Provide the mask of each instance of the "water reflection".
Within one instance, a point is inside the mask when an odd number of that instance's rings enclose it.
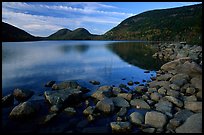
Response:
[[[116,43],[112,43],[107,46],[110,50],[117,54],[122,59],[130,64],[137,66],[143,69],[152,70],[157,70],[166,62],[160,61],[162,60],[152,58],[152,56],[155,52],[155,51],[151,46],[151,45],[145,43],[137,42],[120,42]]]
[[[77,44],[73,46],[68,44],[64,44],[59,46],[59,50],[63,53],[68,53],[73,49],[77,51],[75,52],[84,53],[89,49],[89,45],[85,44]]]
[[[121,83],[127,83],[126,81],[131,80],[140,82],[144,79],[147,80],[150,78],[150,74],[144,74],[144,70],[149,69],[154,64],[151,60],[152,64],[147,60],[150,56],[151,50],[148,50],[148,47],[144,46],[140,46],[132,45],[132,43],[117,43],[113,41],[45,41],[39,42],[11,42],[13,43],[6,42],[2,43],[2,84],[3,94],[7,93],[17,87],[26,88],[24,87],[33,89],[37,91],[44,91],[43,84],[51,80],[59,81],[70,80],[84,80],[88,82],[91,80],[97,80],[101,82],[101,85],[118,85]],[[122,78],[126,78],[126,80],[122,80]],[[155,75],[155,72],[150,73]],[[131,65],[133,62],[135,66]]]

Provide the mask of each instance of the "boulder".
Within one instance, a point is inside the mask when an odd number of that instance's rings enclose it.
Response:
[[[155,111],[150,111],[152,112],[147,112],[145,116],[145,124],[149,125],[156,128],[163,128],[164,126],[165,124],[166,126],[167,120],[166,114],[165,116],[163,113],[162,113]]]
[[[178,85],[174,84],[170,84],[169,87],[173,90],[179,90],[180,88]]]
[[[131,106],[138,108],[145,109],[150,109],[150,107],[144,100],[138,99],[134,99],[130,101]]]
[[[21,103],[13,108],[13,109],[10,113],[9,115],[11,117],[9,118],[18,119],[33,118],[33,116],[38,110],[39,109],[37,105],[31,102],[27,101],[22,103]]]
[[[144,115],[138,112],[134,112],[132,113],[131,113],[129,117],[130,117],[130,121],[134,124],[139,124],[139,125],[144,123]]]
[[[183,97],[183,101],[188,101],[189,102],[193,101],[197,101],[197,97],[194,95],[190,95],[192,96],[185,96]]]
[[[51,106],[50,111],[55,113],[59,112],[62,108],[62,105],[60,104],[55,105]]]
[[[54,113],[46,115],[42,122],[42,124],[46,124],[52,121],[57,117],[57,113]]]
[[[165,95],[167,90],[163,87],[162,87],[158,89],[158,93],[164,95]]]
[[[180,73],[188,74],[189,76],[194,77],[198,75],[202,74],[202,67],[196,63],[195,62],[191,62],[187,61],[183,64],[178,66],[177,68],[177,72]]]
[[[102,86],[97,89],[97,90],[101,91],[99,90],[103,91],[112,90],[114,88],[111,86],[104,85],[106,86]]]
[[[112,100],[112,99],[109,98],[105,98],[97,102],[96,107],[97,109],[105,113],[110,113],[114,111],[114,104]]]
[[[173,106],[171,102],[164,100],[160,100],[156,105],[155,103],[156,110],[161,112],[165,114],[170,117],[172,117],[172,112]]]
[[[129,102],[127,102],[124,98],[120,97],[113,97],[112,100],[114,104],[114,106],[121,107],[130,107]]]
[[[76,110],[72,107],[68,107],[63,110],[70,115],[75,115],[76,114]]]
[[[83,112],[84,115],[92,115],[95,109],[96,108],[92,106],[88,106]]]
[[[185,108],[194,112],[202,112],[202,102],[190,102],[186,101],[188,102],[184,102],[184,108]]]
[[[155,101],[159,101],[162,96],[158,93],[157,92],[151,93],[150,97],[151,99],[151,100]]]
[[[131,86],[135,83],[133,81],[129,81],[127,84]]]
[[[184,58],[180,58],[173,61],[167,63],[162,66],[161,69],[162,70],[166,71],[173,70],[180,64],[182,64],[187,61],[191,61],[191,58],[189,57],[182,57]]]
[[[174,104],[179,107],[183,107],[183,102],[180,100],[174,97],[170,96],[165,96],[166,99]]]
[[[190,81],[193,86],[201,91],[202,91],[202,76],[200,77],[195,77],[190,80],[192,81]]]
[[[155,132],[155,128],[146,128],[141,130],[143,131],[141,132],[148,133],[154,133]]]
[[[69,88],[72,89],[70,88],[75,89],[80,85],[75,81],[63,81],[65,82],[61,82],[60,84],[54,84],[52,87],[53,90],[58,90],[67,89]]]
[[[187,74],[185,74],[179,73],[181,74],[177,74],[173,76],[170,80],[171,83],[175,84],[180,87],[187,83],[190,78],[189,77]]]
[[[166,74],[158,76],[157,79],[159,81],[168,81],[172,76],[172,74],[166,73]]]
[[[117,96],[119,93],[120,95],[121,89],[118,87],[113,87],[112,92],[113,94]]]
[[[175,114],[173,119],[171,119],[169,123],[173,128],[174,129],[184,123],[188,117],[189,118],[191,115],[195,114],[194,113],[186,109],[183,109],[179,111]]]
[[[202,113],[197,113],[192,115],[183,123],[185,124],[183,124],[177,128],[176,127],[176,131],[175,129],[176,133],[202,133]]]
[[[53,105],[59,104],[63,104],[70,99],[78,99],[75,97],[77,97],[81,96],[82,92],[77,89],[63,89],[65,90],[50,91],[45,91],[44,94],[45,97],[48,102]]]
[[[106,97],[111,97],[112,93],[111,90],[98,90],[96,91],[90,96],[98,100],[101,100],[105,98]]]
[[[22,89],[18,89],[18,88],[14,90],[13,94],[16,100],[20,102],[22,102],[26,101],[33,96],[34,92],[30,90]]]
[[[191,95],[195,93],[196,92],[195,88],[191,87],[189,87],[186,89],[186,93]]]
[[[171,96],[177,98],[180,96],[180,92],[173,90],[170,89],[169,91],[168,89],[166,95]]]
[[[120,93],[116,96],[121,97],[129,101],[132,99],[132,94],[130,93]]]
[[[149,83],[149,87],[152,88],[163,87],[171,85],[170,84],[170,82],[168,81],[153,81]]]
[[[128,122],[111,122],[110,125],[113,133],[114,132],[121,132],[119,133],[124,132],[129,132],[131,129],[131,124]]]
[[[9,94],[5,96],[2,98],[2,107],[6,107],[11,106],[14,104],[14,98],[13,94]]]

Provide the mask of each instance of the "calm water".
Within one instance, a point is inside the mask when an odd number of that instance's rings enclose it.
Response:
[[[58,82],[66,80],[76,80],[80,83],[87,86],[89,88],[96,88],[99,86],[94,86],[88,82],[91,80],[96,80],[101,82],[101,85],[113,85],[117,86],[122,83],[126,84],[129,80],[142,82],[142,80],[150,80],[150,76],[155,76],[155,70],[158,70],[162,63],[159,61],[155,60],[151,57],[155,50],[150,49],[148,44],[144,42],[143,43],[139,42],[97,41],[37,41],[35,42],[2,42],[2,83],[3,95],[10,93],[16,88],[28,88],[40,93],[45,90],[44,84],[50,80],[54,80]],[[151,70],[150,73],[144,73],[145,70]]]

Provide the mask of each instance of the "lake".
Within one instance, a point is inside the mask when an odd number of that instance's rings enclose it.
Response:
[[[122,84],[124,84],[130,88],[130,92],[137,86],[151,80],[151,77],[156,76],[156,72],[164,62],[152,58],[152,56],[155,52],[155,49],[151,47],[154,43],[150,42],[127,41],[37,41],[33,42],[2,42],[2,96],[12,93],[15,88],[30,89],[35,93],[29,100],[34,102],[40,105],[40,111],[30,119],[21,121],[9,119],[9,114],[16,105],[20,104],[14,99],[14,105],[2,109],[2,114],[3,132],[17,132],[22,133],[20,132],[59,133],[67,131],[76,132],[81,132],[82,130],[80,126],[87,122],[87,118],[82,113],[87,107],[84,100],[87,99],[90,106],[95,106],[95,101],[91,99],[89,95],[93,93],[98,87],[105,85],[109,85],[118,87]],[[63,111],[57,115],[57,119],[51,121],[48,125],[44,126],[40,124],[44,117],[50,114],[50,104],[46,103],[43,95],[44,91],[51,90],[51,89],[44,86],[49,80],[53,80],[57,83],[67,80],[76,80],[80,85],[90,89],[90,92],[86,93],[88,96],[83,97],[79,105],[74,106],[77,113],[74,116],[70,115]],[[116,121],[117,116],[116,114],[106,115],[101,114],[97,119],[92,122],[88,123],[87,128],[91,128],[93,130],[104,129],[104,132],[112,132],[109,125],[111,121]],[[133,108],[129,108],[126,115],[128,116],[133,112],[137,111],[145,114],[147,110]],[[88,81],[95,80],[100,82],[100,85],[93,85]],[[131,86],[126,84],[130,81],[136,82],[137,80],[140,84],[135,84]],[[134,126],[133,131],[138,131],[138,127]],[[118,111],[116,106],[116,112]]]
[[[163,62],[157,60],[152,58],[152,54],[156,51],[150,48],[151,43],[135,41],[37,41],[33,42],[3,42],[2,45],[2,94],[5,95],[11,92],[16,88],[27,88],[32,90],[36,93],[43,93],[45,89],[44,84],[49,81],[52,80],[59,82],[67,80],[76,80],[83,85],[91,89],[95,89],[99,86],[94,86],[88,82],[91,80],[96,80],[100,82],[100,86],[105,85],[113,85],[117,86],[122,83],[126,85],[128,81],[137,81],[143,84],[143,80],[150,80],[150,77],[156,75],[155,71],[159,69]],[[145,73],[143,72],[150,69],[150,73]]]

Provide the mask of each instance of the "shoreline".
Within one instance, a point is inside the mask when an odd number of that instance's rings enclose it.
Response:
[[[156,54],[157,58],[167,58],[175,55],[171,61],[164,64],[158,72],[157,70],[157,76],[150,82],[143,86],[136,86],[133,90],[128,92],[128,86],[134,85],[134,82],[130,82],[129,84],[118,87],[108,86],[101,86],[89,97],[84,96],[89,90],[72,81],[67,81],[57,84],[50,82],[47,86],[51,86],[53,90],[44,92],[45,99],[41,100],[47,102],[43,105],[48,105],[47,112],[45,112],[41,121],[37,121],[37,126],[41,126],[39,132],[47,132],[43,128],[50,123],[55,123],[55,119],[65,113],[69,115],[68,119],[73,116],[79,115],[85,119],[81,120],[74,120],[76,125],[76,126],[68,124],[71,128],[63,128],[52,132],[83,132],[130,132],[162,133],[197,132],[202,132],[202,67],[202,49],[194,47],[195,51],[195,55],[191,54],[192,58],[185,56],[185,53],[180,53],[183,47],[181,49],[177,48],[177,50],[172,47],[175,44],[161,44],[160,52]],[[20,104],[13,108],[10,117],[14,119],[22,119],[21,117],[27,116],[30,120],[33,114],[39,114],[39,108],[43,108],[44,106],[36,104],[28,100],[33,96],[32,92],[18,91],[16,95],[10,95],[7,102],[11,105],[12,100],[20,95],[29,95],[23,100],[23,104]],[[91,128],[88,125],[98,121],[103,116],[113,117],[108,122],[104,123],[107,126],[96,126]],[[95,85],[101,83],[93,80],[92,84]],[[31,128],[30,132],[37,132],[38,130]],[[28,110],[25,115],[21,110],[26,110]],[[127,111],[132,109],[137,109],[132,112]],[[193,45],[186,48],[188,49],[192,49]],[[78,106],[83,106],[81,111]],[[170,51],[163,51],[170,49]],[[78,103],[75,105],[71,103]]]

